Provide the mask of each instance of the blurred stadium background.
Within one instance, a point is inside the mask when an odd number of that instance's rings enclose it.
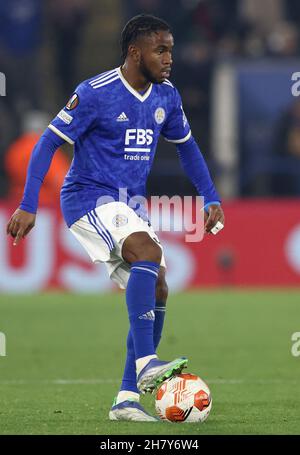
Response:
[[[293,0],[0,0],[0,70],[6,77],[6,96],[0,96],[0,293],[0,331],[7,335],[8,357],[0,359],[1,383],[6,393],[2,409],[10,409],[9,417],[2,411],[1,432],[100,432],[133,431],[124,425],[115,430],[99,425],[94,399],[100,388],[104,417],[118,382],[112,378],[120,377],[124,355],[120,340],[126,334],[124,306],[119,321],[118,302],[124,297],[104,295],[113,289],[103,266],[92,266],[87,256],[65,227],[59,208],[59,189],[72,156],[72,149],[67,145],[57,152],[42,192],[36,227],[17,249],[6,236],[5,226],[22,195],[30,153],[40,133],[66,102],[79,82],[120,64],[119,36],[125,22],[133,15],[145,12],[160,16],[171,24],[175,39],[174,62],[171,79],[181,92],[187,116],[222,197],[226,218],[226,229],[216,237],[210,236],[198,244],[184,242],[184,233],[159,233],[167,255],[169,287],[174,294],[162,350],[165,356],[187,352],[192,358],[192,370],[202,373],[212,387],[216,411],[207,422],[210,433],[235,432],[299,432],[299,362],[290,354],[292,333],[299,331],[300,287],[300,103],[297,80],[300,75],[300,2]],[[195,195],[194,189],[182,172],[174,147],[161,140],[148,186],[149,195]],[[72,379],[66,394],[58,378]],[[109,365],[111,348],[119,365]],[[99,351],[102,365],[105,361],[109,371],[99,369]],[[74,294],[95,293],[90,299]],[[52,289],[60,293],[39,295]],[[111,326],[120,335],[111,337]],[[41,420],[41,407],[46,413]],[[179,302],[186,302],[186,311]]]

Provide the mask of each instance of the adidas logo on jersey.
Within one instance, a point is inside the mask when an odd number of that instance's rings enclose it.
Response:
[[[140,316],[139,315],[139,319],[149,320],[154,321],[155,319],[155,314],[153,310],[150,311]]]
[[[116,120],[119,122],[129,121],[129,120],[124,112],[122,112],[117,118]]]

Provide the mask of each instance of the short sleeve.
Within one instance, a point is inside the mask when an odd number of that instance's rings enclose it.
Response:
[[[95,104],[95,100],[88,86],[83,82],[78,86],[66,105],[57,115],[49,125],[48,127],[60,137],[71,144],[74,144],[79,137],[86,132],[96,119],[97,111]]]
[[[191,129],[183,109],[182,102],[181,98],[176,88],[173,86],[174,94],[173,101],[173,105],[161,132],[162,135],[167,141],[175,143],[184,143],[190,138],[191,134]]]

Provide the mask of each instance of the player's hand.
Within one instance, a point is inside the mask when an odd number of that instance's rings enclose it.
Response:
[[[208,212],[209,213],[205,212],[205,222],[204,229],[205,227],[205,232],[209,233],[214,226],[219,222],[223,224],[224,226],[225,222],[225,218],[224,213],[221,206],[216,204],[217,205],[211,204],[208,209]]]
[[[23,210],[18,208],[11,217],[7,225],[7,230],[6,228],[7,235],[11,235],[14,239],[13,245],[16,246],[22,238],[24,238],[30,231],[34,227],[35,223],[36,215]]]

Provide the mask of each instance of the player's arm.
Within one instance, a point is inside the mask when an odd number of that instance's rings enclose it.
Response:
[[[181,98],[177,90],[171,85],[170,92],[173,96],[170,100],[170,104],[173,106],[163,127],[161,133],[167,141],[175,144],[184,170],[187,175],[196,188],[199,194],[204,197],[205,223],[205,228],[206,232],[211,232],[218,222],[224,225],[224,214],[221,205],[221,200],[216,190],[212,181],[205,161],[197,144],[192,136],[190,126],[183,109]]]
[[[41,186],[49,168],[54,154],[58,147],[66,141],[47,128],[36,145],[33,150],[28,168],[26,181],[23,198],[19,208],[12,215],[7,225],[7,234],[15,238],[13,244],[17,245],[21,239],[25,237],[35,225],[36,211],[37,213],[39,193]]]
[[[18,244],[21,238],[25,237],[34,225],[38,203],[38,199],[40,188],[50,166],[52,158],[58,147],[67,142],[73,145],[80,136],[85,133],[95,120],[97,113],[94,101],[94,90],[88,83],[84,82],[79,85],[67,104],[52,121],[36,145],[33,151],[28,169],[27,178],[22,202],[20,206],[12,216],[7,226],[7,234],[11,235],[15,238],[14,245]]]
[[[191,136],[185,143],[177,143],[177,151],[183,168],[186,174],[197,189],[198,193],[204,197],[205,223],[205,228],[206,232],[210,232],[216,226],[218,222],[224,226],[225,219],[221,204],[221,200],[212,181],[208,168],[203,156],[194,138]]]

